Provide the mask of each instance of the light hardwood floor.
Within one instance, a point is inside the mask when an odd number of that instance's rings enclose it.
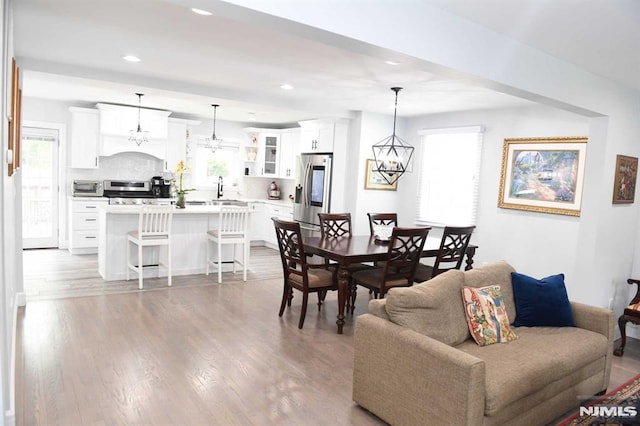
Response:
[[[174,277],[172,288],[166,287],[166,279],[145,279],[145,290],[137,290],[137,280],[106,283],[97,275],[97,256],[73,256],[63,250],[32,250],[24,252],[26,306],[19,311],[17,340],[16,415],[18,425],[330,425],[380,425],[385,423],[351,402],[354,317],[366,310],[367,299],[362,291],[357,303],[355,316],[348,316],[343,335],[336,335],[336,292],[330,293],[320,313],[311,297],[304,330],[297,330],[301,299],[297,293],[291,309],[280,319],[277,315],[281,296],[282,270],[277,252],[267,248],[252,248],[251,266],[247,283],[242,282],[242,273],[223,275],[223,284],[217,284],[215,274]],[[640,372],[640,342],[632,339],[623,358],[615,358],[610,387],[615,387]]]

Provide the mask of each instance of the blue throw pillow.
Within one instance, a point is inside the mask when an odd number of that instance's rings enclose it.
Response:
[[[511,274],[516,310],[516,317],[513,326],[530,326],[574,327],[575,324],[564,281],[564,274],[553,275],[539,280],[523,274],[512,272]]]

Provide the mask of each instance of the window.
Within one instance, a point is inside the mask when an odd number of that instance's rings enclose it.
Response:
[[[192,162],[192,185],[196,188],[200,189],[217,187],[218,176],[223,176],[225,188],[229,188],[238,186],[242,173],[242,160],[239,153],[240,151],[237,145],[227,143],[213,153],[208,147],[197,145]]]
[[[418,131],[421,138],[421,161],[418,191],[418,208],[416,222],[420,224],[462,226],[475,224],[478,195],[480,165],[483,130],[482,125],[457,128],[431,129]]]

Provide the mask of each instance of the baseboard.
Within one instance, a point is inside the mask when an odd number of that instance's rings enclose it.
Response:
[[[8,426],[15,426],[16,422],[15,415],[15,383],[16,361],[17,326],[18,316],[18,308],[26,305],[26,296],[24,292],[18,292],[15,296],[13,311],[13,324],[11,346],[10,362],[9,405],[9,409],[4,411],[3,425]]]

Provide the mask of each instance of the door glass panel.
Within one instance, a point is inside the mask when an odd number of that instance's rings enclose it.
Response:
[[[22,223],[23,244],[24,248],[33,248],[56,247],[58,230],[57,197],[58,188],[57,173],[57,130],[55,136],[43,135],[30,135],[26,127],[23,132],[22,147]],[[48,129],[34,129],[44,132]]]

